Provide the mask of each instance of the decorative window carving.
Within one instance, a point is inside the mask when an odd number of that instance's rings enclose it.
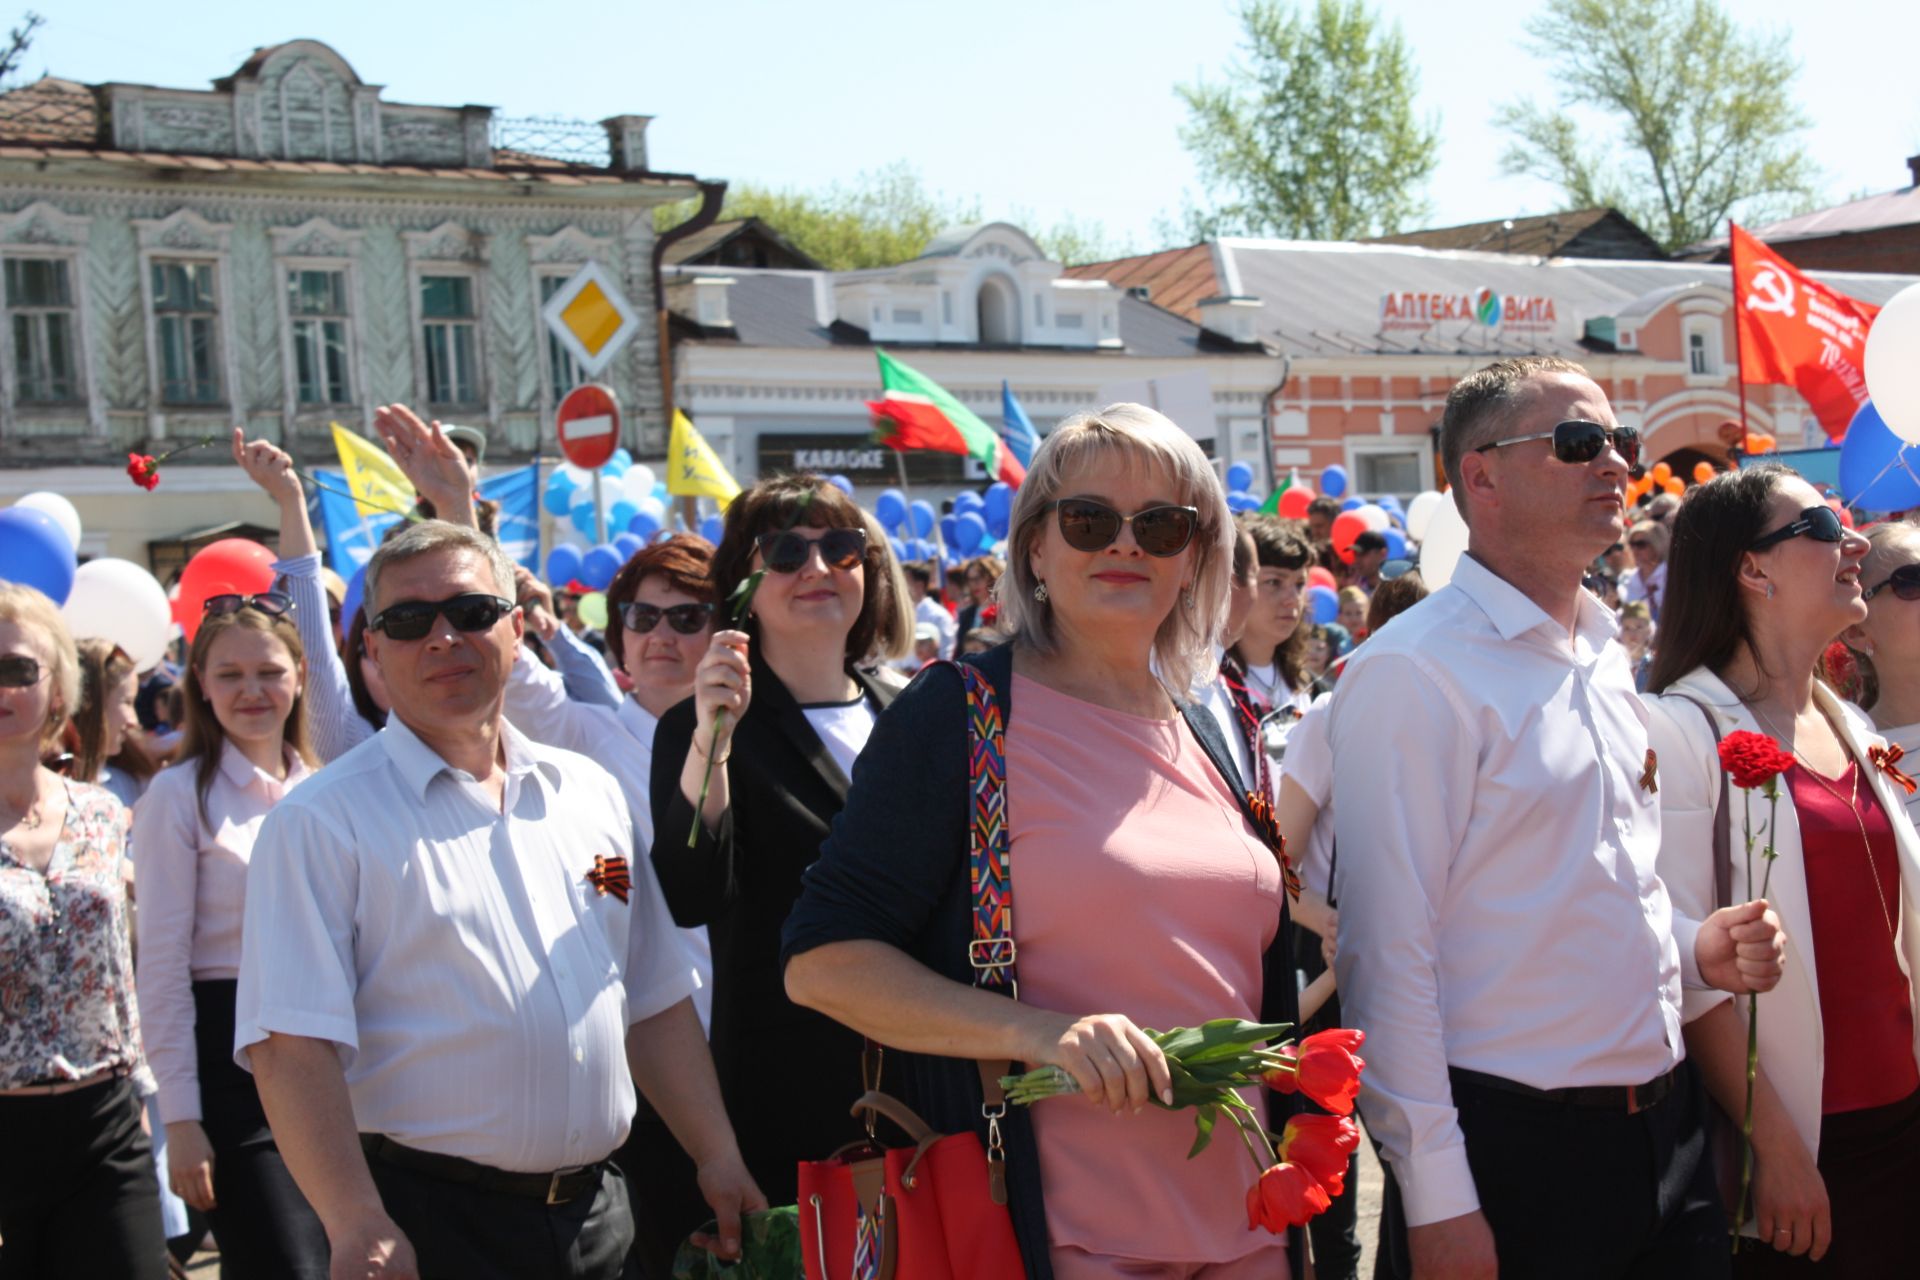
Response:
[[[223,403],[219,307],[215,284],[214,262],[155,258],[150,265],[150,284],[162,402],[169,405],[206,406]]]
[[[4,295],[11,348],[14,396],[17,403],[37,405],[72,404],[82,399],[77,343],[78,328],[70,259],[55,257],[8,257],[4,260]]]

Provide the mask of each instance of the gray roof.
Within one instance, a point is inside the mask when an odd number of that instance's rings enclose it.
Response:
[[[1290,354],[1342,356],[1361,354],[1422,354],[1486,356],[1539,353],[1578,356],[1591,350],[1580,343],[1588,320],[1650,314],[1663,295],[1694,285],[1729,290],[1730,268],[1717,264],[1518,257],[1502,254],[1386,245],[1232,239],[1219,241],[1223,290],[1265,300],[1258,322],[1262,336]],[[1468,315],[1427,324],[1388,325],[1383,313],[1387,295],[1435,295],[1443,299],[1473,299],[1484,289],[1508,299],[1546,298],[1553,304],[1553,321],[1531,329],[1505,323],[1491,327]],[[1845,294],[1879,305],[1915,280],[1914,276],[1812,271],[1815,278]]]

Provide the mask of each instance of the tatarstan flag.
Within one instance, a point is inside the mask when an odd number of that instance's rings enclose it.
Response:
[[[1025,469],[990,426],[934,381],[876,348],[884,394],[881,401],[867,402],[879,440],[895,450],[924,450],[954,453],[974,458],[1000,480],[1017,487],[1025,477]]]

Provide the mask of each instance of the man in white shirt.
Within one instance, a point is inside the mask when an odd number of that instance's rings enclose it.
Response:
[[[907,562],[903,567],[914,609],[916,624],[930,625],[935,628],[939,654],[950,654],[954,652],[957,630],[956,617],[930,596],[933,567],[925,562]],[[913,669],[917,670],[920,664],[916,662]]]
[[[522,636],[511,565],[496,542],[467,528],[426,520],[382,546],[367,568],[368,648],[394,704],[389,725],[278,804],[263,826],[250,867],[235,1037],[236,1059],[252,1069],[286,1164],[326,1226],[336,1275],[409,1277],[622,1276],[633,1232],[624,1185],[607,1159],[629,1130],[637,1083],[699,1165],[701,1185],[719,1220],[723,1252],[737,1245],[739,1211],[765,1205],[740,1159],[692,1001],[692,964],[668,915],[619,785],[590,759],[528,741],[502,719],[503,692]]]
[[[1766,991],[1779,980],[1782,946],[1777,920],[1762,902],[1727,908],[1694,929],[1676,917],[1654,867],[1660,843],[1656,761],[1612,617],[1579,585],[1585,564],[1622,534],[1623,490],[1639,439],[1620,430],[1603,392],[1577,366],[1552,357],[1503,361],[1465,379],[1450,395],[1440,434],[1444,464],[1471,539],[1450,583],[1355,653],[1330,706],[1340,909],[1336,966],[1346,1023],[1368,1033],[1362,1110],[1391,1170],[1388,1217],[1404,1216],[1405,1242],[1389,1237],[1387,1252],[1415,1277],[1726,1275],[1729,1245],[1707,1158],[1699,1084],[1682,1058],[1680,985]]]

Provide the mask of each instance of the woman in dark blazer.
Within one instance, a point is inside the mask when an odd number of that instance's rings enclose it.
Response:
[[[870,538],[861,512],[837,488],[804,474],[767,479],[733,500],[713,566],[716,599],[730,602],[738,584],[765,570],[738,630],[719,630],[695,674],[694,695],[661,718],[653,754],[654,868],[678,924],[709,926],[714,964],[711,1045],[726,1105],[752,1175],[774,1204],[794,1202],[798,1160],[822,1158],[863,1132],[847,1110],[861,1092],[861,1037],[785,996],[779,956],[782,925],[800,892],[801,878],[845,802],[854,761],[892,692],[855,665],[903,654],[913,628],[884,539]]]

